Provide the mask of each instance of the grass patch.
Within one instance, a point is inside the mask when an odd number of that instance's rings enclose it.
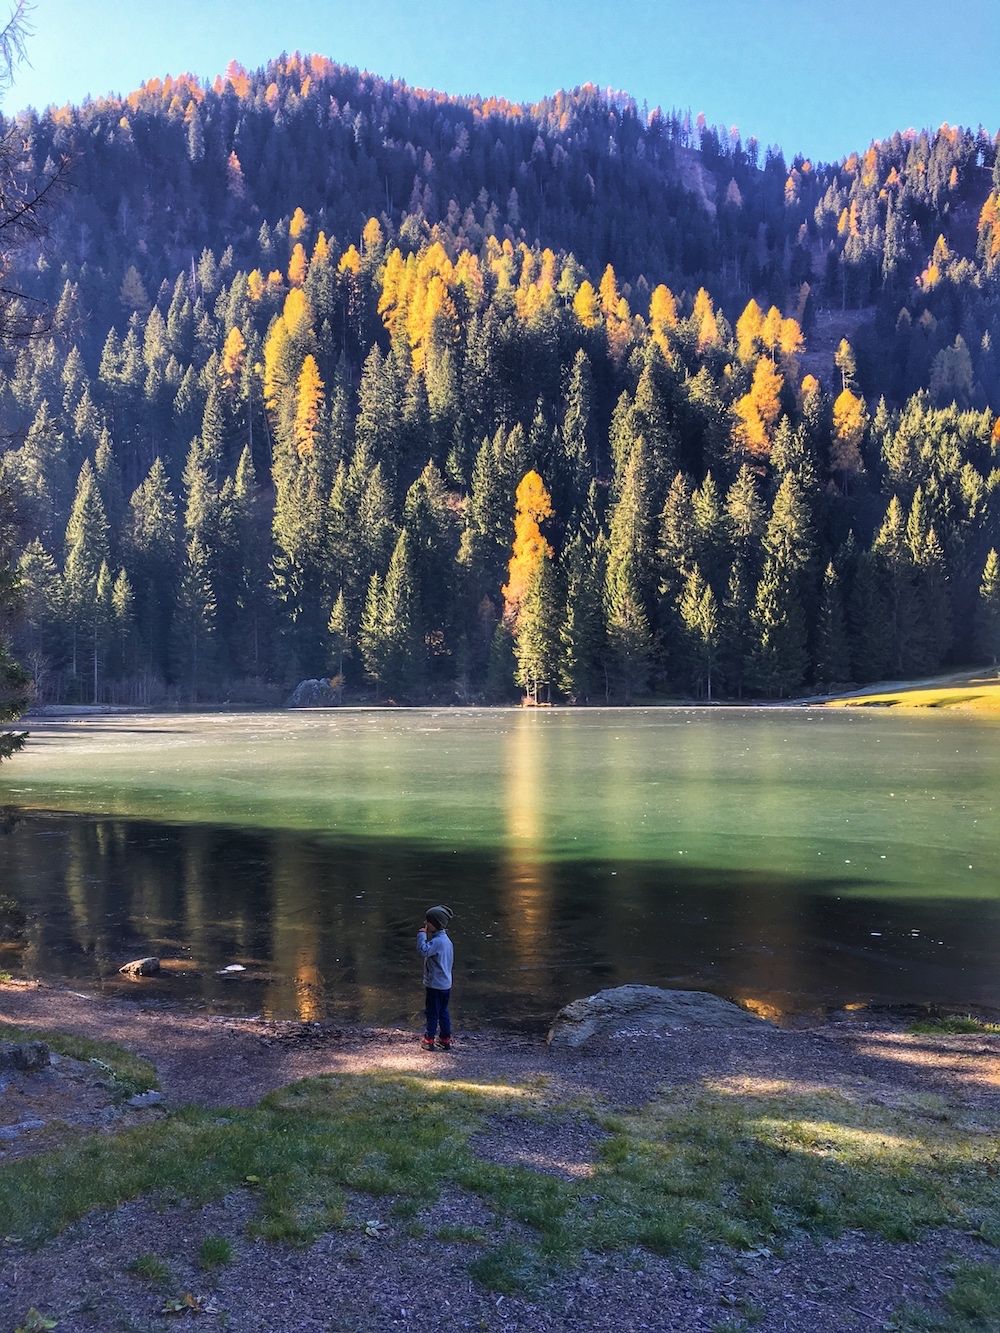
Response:
[[[171,1275],[168,1266],[160,1257],[153,1253],[147,1252],[136,1257],[128,1266],[128,1271],[137,1277],[156,1285],[164,1285],[168,1283]]]
[[[233,1249],[229,1240],[221,1236],[208,1236],[203,1240],[199,1250],[198,1261],[201,1268],[208,1271],[231,1263],[233,1258]]]
[[[405,1231],[445,1188],[465,1190],[483,1200],[497,1219],[498,1244],[474,1229],[448,1228],[441,1238],[487,1244],[469,1269],[482,1283],[500,1292],[528,1289],[588,1252],[646,1249],[697,1260],[706,1243],[753,1248],[804,1232],[823,1237],[852,1227],[898,1240],[910,1240],[926,1227],[950,1226],[1000,1238],[1000,1138],[953,1122],[919,1103],[889,1110],[830,1093],[749,1095],[700,1085],[671,1091],[637,1112],[599,1120],[606,1133],[594,1175],[572,1180],[476,1158],[469,1141],[494,1116],[544,1112],[542,1091],[374,1074],[312,1078],[271,1094],[258,1106],[226,1112],[190,1109],[112,1137],[92,1136],[53,1153],[0,1167],[0,1231],[39,1241],[90,1210],[142,1196],[201,1204],[241,1187],[253,1191],[259,1202],[251,1233],[299,1245],[344,1222],[347,1191],[385,1196],[393,1201],[394,1225]]]
[[[64,1032],[22,1028],[0,1022],[0,1040],[14,1042],[42,1041],[58,1054],[97,1065],[108,1075],[110,1088],[114,1096],[121,1099],[157,1088],[158,1084],[155,1070],[152,1064],[114,1043],[93,1040]]]
[[[887,1327],[900,1333],[979,1333],[1000,1328],[1000,1268],[993,1265],[964,1263],[955,1266],[953,1284],[944,1297],[945,1312],[940,1314],[912,1306],[904,1307]]]
[[[976,1018],[971,1015],[962,1016],[954,1015],[946,1017],[916,1021],[908,1027],[908,1032],[915,1034],[936,1035],[959,1034],[981,1034],[1000,1035],[1000,1023],[994,1023]]]
[[[891,707],[945,710],[956,708],[966,711],[989,713],[1000,713],[1000,682],[995,678],[977,678],[962,684],[907,688],[883,692],[860,692],[851,696],[828,701],[822,706],[835,708],[878,707]]]

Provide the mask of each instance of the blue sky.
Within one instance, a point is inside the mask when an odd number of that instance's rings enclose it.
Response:
[[[184,71],[211,78],[234,57],[251,69],[284,50],[317,51],[341,62],[455,93],[478,92],[525,100],[587,81],[628,90],[641,102],[686,108],[784,149],[830,160],[901,128],[957,123],[999,128],[997,66],[1000,53],[1000,0],[655,0],[451,1],[423,0],[240,0],[35,0],[28,66],[21,69],[4,110],[81,100],[89,93],[126,92],[148,77]]]

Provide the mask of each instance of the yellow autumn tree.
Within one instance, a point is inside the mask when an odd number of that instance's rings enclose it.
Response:
[[[782,359],[787,363],[793,363],[795,358],[801,354],[804,346],[804,339],[800,325],[795,318],[788,317],[781,320],[779,347]]]
[[[292,216],[289,225],[289,237],[294,240],[299,238],[305,231],[308,225],[308,220],[306,215],[301,207],[297,207]]]
[[[312,257],[312,262],[321,261],[328,259],[330,252],[329,242],[325,233],[322,229],[318,234],[313,250]]]
[[[777,307],[772,305],[765,315],[760,332],[760,339],[774,362],[777,349],[781,339],[782,317]]]
[[[692,314],[692,322],[697,333],[697,345],[700,353],[721,343],[714,306],[710,294],[702,286],[695,296]]]
[[[294,425],[294,435],[298,453],[301,458],[313,452],[317,432],[320,426],[325,399],[324,388],[315,359],[310,353],[304,359],[298,379]]]
[[[246,342],[241,330],[234,325],[226,337],[219,366],[219,377],[226,389],[230,391],[234,388],[242,372],[246,350]]]
[[[304,283],[308,267],[308,263],[304,247],[301,242],[297,242],[293,248],[288,267],[288,280],[291,285],[297,287]]]
[[[833,437],[831,449],[831,463],[834,470],[842,474],[846,486],[848,479],[864,470],[860,449],[867,422],[867,416],[864,400],[845,387],[835,400],[833,406]]]
[[[259,269],[254,269],[249,274],[247,280],[247,290],[250,300],[255,303],[260,300],[263,294],[265,285],[263,275]]]
[[[271,411],[278,409],[284,389],[288,386],[288,369],[287,364],[290,339],[287,325],[282,315],[273,321],[264,345],[264,367],[263,386],[264,402]]]
[[[355,275],[359,273],[361,268],[361,255],[352,242],[344,252],[338,264],[338,273],[350,273]]]
[[[606,267],[602,276],[599,289],[602,308],[606,314],[612,314],[616,311],[620,297],[615,272],[610,262]]]
[[[518,609],[538,570],[543,559],[552,557],[553,550],[541,532],[539,524],[553,515],[551,498],[540,475],[531,469],[523,477],[517,488],[515,499],[515,534],[508,569],[508,581],[502,590],[505,601],[505,618],[511,621],[516,619]]]
[[[755,299],[751,298],[737,320],[735,328],[738,356],[742,362],[749,363],[755,355],[757,341],[760,336],[763,323],[763,312]]]
[[[665,360],[669,360],[672,355],[670,340],[671,331],[676,327],[678,316],[676,301],[670,289],[661,283],[652,291],[649,312],[650,334],[653,341],[659,348]]]
[[[307,296],[303,290],[297,287],[288,292],[283,307],[282,317],[287,329],[288,334],[292,337],[297,337],[307,329],[312,324],[312,309]]]
[[[362,251],[367,256],[377,253],[384,244],[384,235],[379,221],[372,216],[366,223],[362,232]]]
[[[761,358],[756,364],[750,391],[738,400],[733,409],[737,419],[733,431],[735,442],[749,454],[760,457],[769,456],[771,444],[771,432],[780,410],[780,396],[784,378],[768,358]]]
[[[588,280],[584,280],[578,288],[573,300],[573,310],[578,320],[583,327],[589,329],[597,328],[601,321],[601,307],[592,284]]]

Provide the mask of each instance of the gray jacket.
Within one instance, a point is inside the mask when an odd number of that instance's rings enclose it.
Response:
[[[445,930],[440,930],[428,941],[426,930],[421,929],[417,936],[417,950],[424,957],[423,972],[423,983],[426,988],[450,990],[452,985],[453,945]]]

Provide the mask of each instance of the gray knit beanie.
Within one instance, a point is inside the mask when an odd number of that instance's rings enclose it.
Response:
[[[454,914],[448,905],[437,905],[427,909],[424,917],[439,929],[446,929]]]

